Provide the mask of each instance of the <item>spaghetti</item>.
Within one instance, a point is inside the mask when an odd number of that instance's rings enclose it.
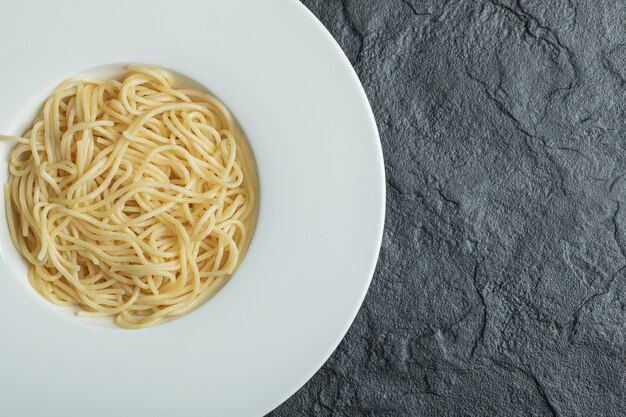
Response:
[[[40,294],[59,306],[80,306],[79,316],[92,317],[114,316],[116,324],[125,328],[140,328],[150,326],[166,318],[186,313],[217,291],[235,270],[247,247],[255,198],[249,165],[239,150],[233,118],[223,104],[211,95],[197,90],[175,88],[173,76],[156,67],[130,66],[122,81],[75,78],[63,82],[46,102],[42,114],[23,137],[1,137],[18,141],[10,156],[10,172],[5,194],[8,223],[14,245],[29,264],[29,282]]]

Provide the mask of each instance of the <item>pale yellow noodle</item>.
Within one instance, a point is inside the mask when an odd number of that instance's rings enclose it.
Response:
[[[99,317],[113,316],[118,325],[125,328],[145,328],[167,318],[188,312],[219,289],[235,270],[247,246],[255,204],[254,181],[248,176],[252,169],[241,153],[232,116],[221,102],[205,92],[175,88],[173,76],[160,68],[130,65],[123,81],[74,78],[63,82],[46,102],[42,114],[23,137],[0,137],[17,143],[10,156],[10,176],[4,188],[9,229],[14,245],[30,264],[29,282],[45,298],[60,306],[79,305],[79,316]]]

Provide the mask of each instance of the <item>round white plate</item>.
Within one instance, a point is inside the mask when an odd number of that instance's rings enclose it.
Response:
[[[318,370],[345,334],[363,300],[374,269],[381,240],[384,215],[384,175],[382,153],[373,115],[357,77],[338,45],[313,15],[295,0],[147,1],[87,1],[57,0],[53,2],[27,1],[3,1],[0,39],[0,134],[21,134],[50,89],[65,78],[102,65],[133,62],[157,65],[180,72],[201,83],[226,103],[245,130],[258,164],[261,200],[257,228],[249,252],[234,277],[216,296],[186,316],[140,331],[122,330],[82,321],[42,299],[29,287],[24,266],[8,238],[4,206],[0,208],[0,416],[147,416],[262,416],[288,398]],[[8,144],[1,144],[1,182],[6,181]]]

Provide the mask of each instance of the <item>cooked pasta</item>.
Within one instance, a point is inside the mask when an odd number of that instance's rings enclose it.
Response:
[[[232,116],[219,100],[205,92],[175,87],[175,77],[160,68],[130,65],[122,80],[73,78],[63,82],[46,102],[41,115],[23,137],[1,137],[18,142],[10,154],[8,183],[4,187],[9,228],[14,245],[29,264],[29,282],[42,296],[60,306],[79,305],[78,316],[91,317],[113,316],[117,325],[126,328],[140,328],[150,326],[166,318],[186,313],[217,291],[236,269],[248,245],[255,203],[255,187],[249,173],[254,169],[243,155]]]

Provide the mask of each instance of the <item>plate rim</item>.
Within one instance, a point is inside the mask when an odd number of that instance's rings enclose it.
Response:
[[[297,4],[298,8],[317,28],[327,39],[329,43],[341,57],[354,80],[358,84],[361,97],[367,105],[370,121],[377,140],[377,157],[379,164],[378,168],[381,181],[381,190],[379,190],[382,200],[382,211],[376,229],[377,233],[375,256],[371,261],[369,276],[367,283],[362,290],[358,302],[354,307],[349,320],[342,328],[341,336],[337,338],[324,354],[322,358],[306,376],[292,388],[290,393],[262,414],[265,415],[279,407],[294,395],[319,372],[339,346],[346,336],[363,305],[364,301],[372,282],[378,262],[383,238],[386,215],[386,176],[382,144],[374,112],[364,87],[354,67],[337,41],[326,27],[308,7],[298,0],[289,0]]]

